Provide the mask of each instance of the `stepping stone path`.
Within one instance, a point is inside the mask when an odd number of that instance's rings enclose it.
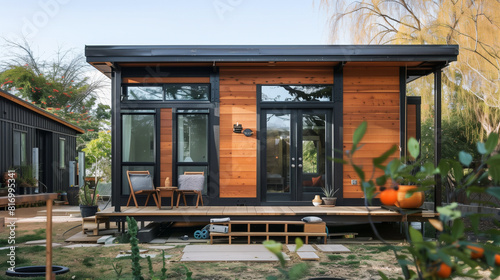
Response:
[[[149,256],[150,258],[154,258],[158,255],[156,254],[140,254],[139,256],[142,258],[147,258]],[[117,255],[116,258],[130,257],[132,255],[130,254],[121,254],[121,253]],[[167,258],[167,256],[164,257]]]
[[[278,261],[278,258],[274,254],[270,252],[262,245],[187,245],[183,251],[183,255],[180,261],[201,261],[203,262],[212,261]],[[286,254],[284,259],[290,259]]]
[[[64,246],[64,248],[73,248],[90,247],[99,247],[102,245],[98,244],[71,244],[73,245]]]
[[[111,238],[113,238],[113,236],[111,235],[105,235],[101,237],[97,240],[97,244],[106,244],[106,241]]]
[[[150,246],[147,248],[152,249],[162,250],[166,250],[171,249],[176,247],[174,246]]]
[[[320,259],[318,255],[314,252],[306,251],[300,251],[300,248],[299,251],[297,253],[301,260],[318,260]]]
[[[306,244],[299,248],[298,252],[316,252],[316,250],[312,245]],[[290,244],[292,245],[286,245],[289,251],[291,252],[295,252],[296,245],[294,244]]]
[[[29,245],[44,245],[46,243],[46,239],[42,239],[44,240],[36,240],[28,241],[24,244]]]
[[[322,252],[337,253],[344,253],[351,252],[349,249],[342,245],[329,245],[331,244],[326,245],[322,244],[320,246],[319,244],[315,246]]]
[[[167,241],[167,239],[159,238],[155,238],[157,239],[154,239],[147,243],[152,244],[165,244]]]

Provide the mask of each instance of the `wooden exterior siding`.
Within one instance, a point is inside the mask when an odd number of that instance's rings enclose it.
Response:
[[[399,67],[351,67],[345,66],[343,76],[343,146],[344,150],[352,149],[352,139],[355,129],[365,120],[368,124],[368,129],[362,141],[364,145],[355,155],[355,162],[363,167],[364,173],[370,176],[373,169],[372,158],[379,156],[393,145],[399,145],[400,138],[399,105]],[[359,178],[351,166],[344,166],[343,179],[343,198],[363,198],[363,193],[360,187]],[[359,180],[357,185],[351,185],[351,179]],[[381,175],[383,171],[376,171],[375,177]],[[399,156],[399,150],[389,160]]]
[[[164,186],[165,177],[169,177],[172,185],[173,180],[172,171],[173,159],[172,142],[173,144],[172,133],[172,108],[161,108],[160,125],[160,181],[160,186]]]
[[[333,84],[333,67],[308,67],[296,68],[274,67],[220,67],[220,198],[257,198],[257,142],[256,133],[250,137],[246,137],[242,134],[236,134],[232,132],[233,125],[237,123],[242,124],[244,129],[248,128],[257,131],[257,85],[262,84]]]
[[[417,139],[417,105],[415,104],[408,104],[407,107],[407,120],[406,118],[407,124],[407,141],[412,137],[416,139]]]

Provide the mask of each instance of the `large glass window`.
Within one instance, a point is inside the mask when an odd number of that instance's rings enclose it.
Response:
[[[154,115],[150,114],[124,114],[122,117],[122,162],[155,162],[155,126]]]
[[[328,85],[261,85],[261,101],[268,102],[285,102],[308,101],[333,101],[333,87]]]
[[[19,166],[28,164],[27,163],[27,132],[15,131],[13,133],[13,162],[14,166]]]
[[[207,151],[208,143],[207,135],[208,119],[208,115],[204,114],[183,114],[178,116],[178,162],[206,162],[208,158],[208,149]]]
[[[208,169],[208,110],[179,110],[177,117],[177,174],[181,176],[185,172],[191,171],[204,172],[205,176],[205,186],[202,193],[207,195]]]

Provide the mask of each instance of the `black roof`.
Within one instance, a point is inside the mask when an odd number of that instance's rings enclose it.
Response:
[[[85,133],[85,130],[77,126],[72,124],[65,120],[55,115],[48,112],[43,109],[32,104],[6,91],[0,90],[0,98],[3,98],[19,105],[40,115],[47,118],[55,121],[63,125],[72,129],[78,133],[82,134]]]
[[[107,74],[111,72],[112,65],[122,63],[154,62],[158,63],[181,62],[314,62],[422,62],[422,68],[415,67],[411,70],[418,76],[428,74],[430,69],[445,67],[449,62],[456,61],[459,53],[459,45],[197,45],[115,45],[85,46],[85,54],[88,62],[92,64],[102,72]],[[420,74],[418,70],[424,70]]]
[[[85,53],[88,62],[206,62],[219,61],[232,62],[285,61],[423,61],[456,61],[459,50],[458,45],[244,45],[209,45],[201,46],[183,45],[143,46],[139,45],[119,46],[85,46]]]

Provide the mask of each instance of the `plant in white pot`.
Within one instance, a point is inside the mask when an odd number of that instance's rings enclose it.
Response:
[[[340,189],[334,190],[333,186],[327,186],[322,188],[324,196],[322,198],[324,205],[330,205],[334,206],[336,203],[337,198],[335,196],[336,192]]]

